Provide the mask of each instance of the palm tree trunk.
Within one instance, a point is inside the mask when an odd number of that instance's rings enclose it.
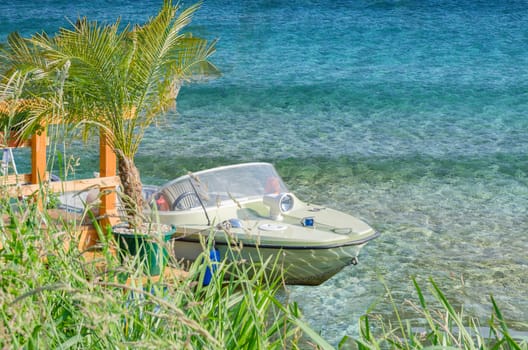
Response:
[[[142,195],[142,185],[139,172],[134,162],[133,158],[126,157],[122,153],[118,152],[117,159],[118,157],[118,165],[119,175],[123,188],[124,196],[123,200],[124,208],[131,226],[135,228],[141,226],[143,219],[142,211],[144,202]]]

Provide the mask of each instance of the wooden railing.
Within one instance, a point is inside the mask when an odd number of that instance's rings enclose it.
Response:
[[[5,175],[0,177],[2,185],[7,185],[7,189],[8,195],[12,197],[31,196],[38,195],[39,191],[44,187],[48,190],[54,192],[64,192],[81,191],[92,188],[98,188],[101,194],[99,212],[103,224],[114,224],[116,220],[116,196],[115,189],[120,183],[119,177],[116,174],[116,157],[108,143],[104,131],[100,132],[100,164],[99,169],[100,177],[80,180],[49,182],[49,174],[46,170],[46,159],[47,133],[43,131],[38,134],[33,135],[29,141],[17,143],[10,142],[5,146],[16,147],[31,147],[31,174],[9,175]]]

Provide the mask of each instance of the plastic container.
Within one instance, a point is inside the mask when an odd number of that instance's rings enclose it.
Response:
[[[219,250],[215,248],[210,249],[209,257],[210,255],[211,266],[207,266],[206,269],[203,281],[203,286],[208,286],[213,278],[213,274],[216,272],[218,263],[221,259]]]

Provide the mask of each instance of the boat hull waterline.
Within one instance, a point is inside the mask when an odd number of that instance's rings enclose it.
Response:
[[[221,257],[230,257],[249,262],[266,261],[277,262],[275,268],[281,268],[285,284],[304,285],[319,285],[327,280],[349,265],[355,265],[359,262],[358,256],[361,249],[367,243],[354,244],[329,247],[287,247],[255,245],[242,245],[242,249],[236,252],[225,242],[215,242],[215,248],[219,250]],[[174,255],[180,259],[195,261],[204,250],[203,244],[197,240],[180,238],[173,240],[172,244]]]

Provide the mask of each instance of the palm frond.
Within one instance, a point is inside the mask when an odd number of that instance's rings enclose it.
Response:
[[[203,39],[189,36],[180,40],[179,44],[172,53],[174,55],[173,58],[178,64],[176,74],[185,80],[201,80],[208,77],[218,77],[220,73],[219,69],[207,60],[216,52],[216,39],[211,42]]]
[[[199,5],[195,5],[186,9],[177,17],[178,6],[172,6],[171,1],[166,1],[157,16],[144,25],[134,28],[131,34],[134,51],[130,72],[130,86],[141,86],[135,98],[138,111],[150,108],[154,108],[152,112],[145,112],[146,117],[164,110],[168,107],[157,98],[167,92],[178,80],[178,76],[173,76],[171,68],[175,63],[170,53],[174,50],[183,36],[179,31],[190,23],[193,13],[198,9]]]
[[[14,32],[8,35],[7,45],[2,49],[2,55],[5,66],[2,75],[6,76],[10,76],[15,70],[20,72],[22,74],[34,74],[38,76],[46,70],[47,66],[46,62],[37,52],[37,48],[33,45],[29,39],[23,38],[18,32]]]
[[[72,117],[77,118],[85,116],[90,119],[104,117],[109,114],[113,117],[119,116],[123,109],[122,89],[117,89],[123,85],[115,80],[122,75],[120,71],[124,58],[124,43],[126,31],[118,33],[119,21],[114,24],[106,26],[101,26],[96,22],[90,22],[85,19],[79,19],[73,30],[62,29],[52,41],[38,40],[37,44],[44,50],[46,58],[54,65],[59,66],[70,63],[65,89],[74,102],[82,101],[85,103],[74,103],[71,107],[84,107],[79,110],[73,111]]]

